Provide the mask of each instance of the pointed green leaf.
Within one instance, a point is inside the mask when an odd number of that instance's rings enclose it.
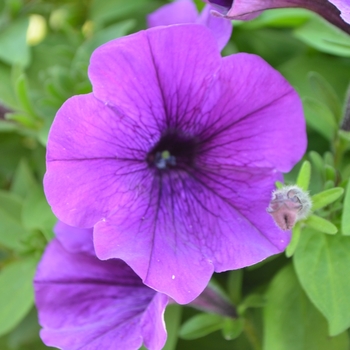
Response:
[[[182,325],[179,334],[181,338],[186,339],[194,339],[199,338],[216,331],[222,328],[224,320],[221,316],[214,314],[199,314],[190,319]]]
[[[267,305],[264,309],[264,350],[347,350],[349,345],[349,340],[346,332],[334,337],[329,337],[326,320],[322,315],[309,300],[299,284],[292,266],[288,265],[281,270],[279,272],[272,281],[267,292]]]
[[[24,198],[31,189],[37,185],[34,177],[25,159],[22,159],[19,164],[14,175],[14,177],[11,184],[11,192],[20,196]]]
[[[300,222],[297,222],[292,231],[292,237],[290,242],[286,250],[286,255],[287,257],[291,257],[294,253],[298,244],[300,238],[301,232],[301,227]]]
[[[3,245],[9,249],[20,250],[22,246],[22,240],[28,233],[24,228],[21,223],[21,219],[22,203],[20,197],[12,193],[4,191],[0,191],[0,245]]]
[[[329,166],[327,163],[325,166],[325,173],[327,182],[329,180],[335,181],[336,177],[336,171],[333,166]]]
[[[28,195],[24,201],[23,206],[22,216],[22,220],[24,227],[30,230],[37,229],[41,230],[49,242],[53,237],[53,227],[57,220],[52,212],[50,207],[47,202],[45,196],[41,187],[34,187]]]
[[[339,122],[342,114],[342,105],[336,93],[333,88],[326,80],[323,76],[316,72],[310,72],[308,76],[311,86],[314,91],[318,97],[320,101],[324,101],[332,113],[336,121]]]
[[[332,114],[328,107],[323,103],[313,98],[309,97],[305,97],[303,100],[303,104],[304,108],[305,116],[307,123],[311,128],[318,132],[328,140],[332,140],[333,139],[338,127]]]
[[[317,231],[328,234],[335,234],[338,232],[338,228],[333,224],[329,221],[323,218],[316,215],[310,215],[304,222],[307,226]]]
[[[0,59],[6,63],[11,65],[16,64],[20,64],[21,66],[25,66],[29,64],[30,58],[30,52],[26,42],[26,35],[29,22],[29,18],[19,18],[11,23],[7,26],[0,33]]]
[[[299,243],[299,245],[293,259],[297,274],[302,286],[311,300],[327,319],[329,324],[329,333],[333,336],[339,334],[345,330],[350,326],[350,300],[349,296],[350,286],[349,272],[350,260],[350,237],[346,237],[339,235],[332,236],[326,235],[321,235],[311,229],[305,229]]]
[[[17,325],[32,307],[34,298],[33,293],[32,281],[36,267],[36,263],[32,260],[23,260],[21,261],[14,262],[6,266],[1,270],[0,275],[0,335],[7,333]]]
[[[324,168],[324,161],[320,154],[314,151],[310,151],[308,155],[314,167],[316,168],[317,172],[318,172],[322,173]]]
[[[294,31],[294,35],[305,43],[318,50],[328,53],[340,56],[350,57],[350,37],[343,31],[332,25],[325,20],[320,17],[315,17],[313,18],[305,24]]]
[[[24,74],[21,74],[17,79],[15,83],[15,88],[17,96],[21,106],[25,112],[27,112],[30,117],[35,120],[36,119],[41,119],[37,117],[37,116],[30,98],[28,82]]]
[[[347,185],[346,190],[344,201],[343,211],[342,213],[341,230],[343,235],[350,236],[350,180]]]
[[[309,190],[308,189],[311,175],[311,165],[309,161],[304,161],[302,165],[297,178],[296,185],[298,186],[305,191]]]
[[[324,161],[325,165],[327,165],[333,167],[334,167],[334,156],[331,151],[326,151],[324,154]]]
[[[313,196],[312,197],[312,210],[314,211],[324,207],[337,200],[344,193],[344,189],[340,187],[336,187],[319,193]]]

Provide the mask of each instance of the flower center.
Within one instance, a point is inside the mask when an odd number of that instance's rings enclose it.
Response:
[[[176,130],[169,130],[163,134],[158,142],[147,155],[147,161],[150,166],[154,166],[160,170],[169,169],[182,168],[190,166],[193,166],[197,147],[197,142],[195,138],[187,136]]]

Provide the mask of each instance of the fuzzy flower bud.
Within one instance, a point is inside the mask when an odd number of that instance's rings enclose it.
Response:
[[[308,216],[312,205],[308,192],[303,191],[302,189],[295,185],[285,186],[283,188],[274,190],[272,194],[272,199],[266,211],[271,214],[277,226],[284,230],[284,231],[292,229],[296,222]]]

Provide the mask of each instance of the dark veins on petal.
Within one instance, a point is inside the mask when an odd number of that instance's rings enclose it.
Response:
[[[187,135],[176,129],[168,129],[161,137],[157,144],[148,152],[146,159],[150,167],[155,167],[160,170],[193,167],[198,147],[198,141],[195,137]]]

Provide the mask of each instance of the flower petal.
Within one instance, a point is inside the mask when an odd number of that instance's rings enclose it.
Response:
[[[207,5],[202,11],[196,23],[202,24],[209,28],[212,32],[218,43],[219,49],[221,50],[225,47],[231,36],[233,28],[231,21],[227,19],[212,15],[212,7]]]
[[[289,242],[290,233],[281,232],[266,211],[274,181],[281,178],[278,174],[267,169],[236,169],[232,167],[225,169],[219,166],[211,172],[207,169],[197,172],[177,174],[177,176],[167,175],[152,184],[151,192],[138,197],[135,201],[118,210],[115,214],[104,222],[99,222],[94,228],[94,239],[96,252],[99,258],[104,259],[118,257],[126,261],[143,280],[145,284],[158,291],[166,293],[179,303],[188,303],[200,294],[207,284],[214,270],[218,272],[239,268],[256,263],[273,254],[281,252]]]
[[[201,124],[206,126],[198,135],[203,146],[200,152],[203,162],[231,165],[242,167],[257,167],[274,168],[283,172],[288,172],[306,151],[306,128],[301,101],[294,89],[281,75],[258,56],[243,53],[224,57],[221,70],[220,70],[217,89],[212,89],[210,99],[207,100],[207,106],[203,107],[201,120],[194,123],[199,129]],[[216,118],[217,114],[221,118]]]
[[[163,315],[168,298],[144,286],[138,276],[121,260],[101,261],[89,254],[79,253],[73,254],[66,251],[58,240],[54,240],[48,247],[40,264],[35,279],[36,302],[39,312],[39,317],[42,327],[41,336],[45,344],[69,350],[88,349],[137,349],[141,346],[143,341],[149,345],[149,349],[161,349],[165,343],[166,333],[164,326]],[[153,328],[152,332],[145,324],[152,321]]]
[[[66,223],[75,226],[91,227],[97,222],[123,204],[123,197],[133,196],[132,190],[142,191],[142,181],[147,181],[143,173],[147,167],[146,158],[146,151],[152,146],[152,132],[140,125],[132,119],[119,117],[113,108],[100,102],[91,94],[74,97],[65,102],[57,114],[50,132],[47,154],[47,170],[44,180],[44,185],[46,196],[56,216]]]
[[[54,228],[54,232],[56,237],[61,243],[65,250],[72,253],[83,252],[88,254],[95,255],[91,230],[80,228],[70,226],[58,220]]]
[[[192,115],[197,113],[198,101],[203,100],[220,65],[221,59],[215,38],[207,28],[201,25],[191,24],[183,24],[178,26],[157,27],[112,41],[98,48],[92,55],[89,68],[89,76],[93,86],[93,92],[96,98],[109,105],[113,105],[120,115],[126,115],[148,129],[155,130],[174,127],[179,121],[188,119]]]
[[[334,4],[341,12],[341,16],[344,20],[345,22],[350,23],[350,4],[348,1],[344,0],[330,0],[330,2]]]
[[[170,25],[184,23],[195,23],[198,16],[198,12],[194,3],[192,0],[177,0],[172,3],[164,5],[152,13],[147,16],[148,27],[152,27],[166,25]]]

